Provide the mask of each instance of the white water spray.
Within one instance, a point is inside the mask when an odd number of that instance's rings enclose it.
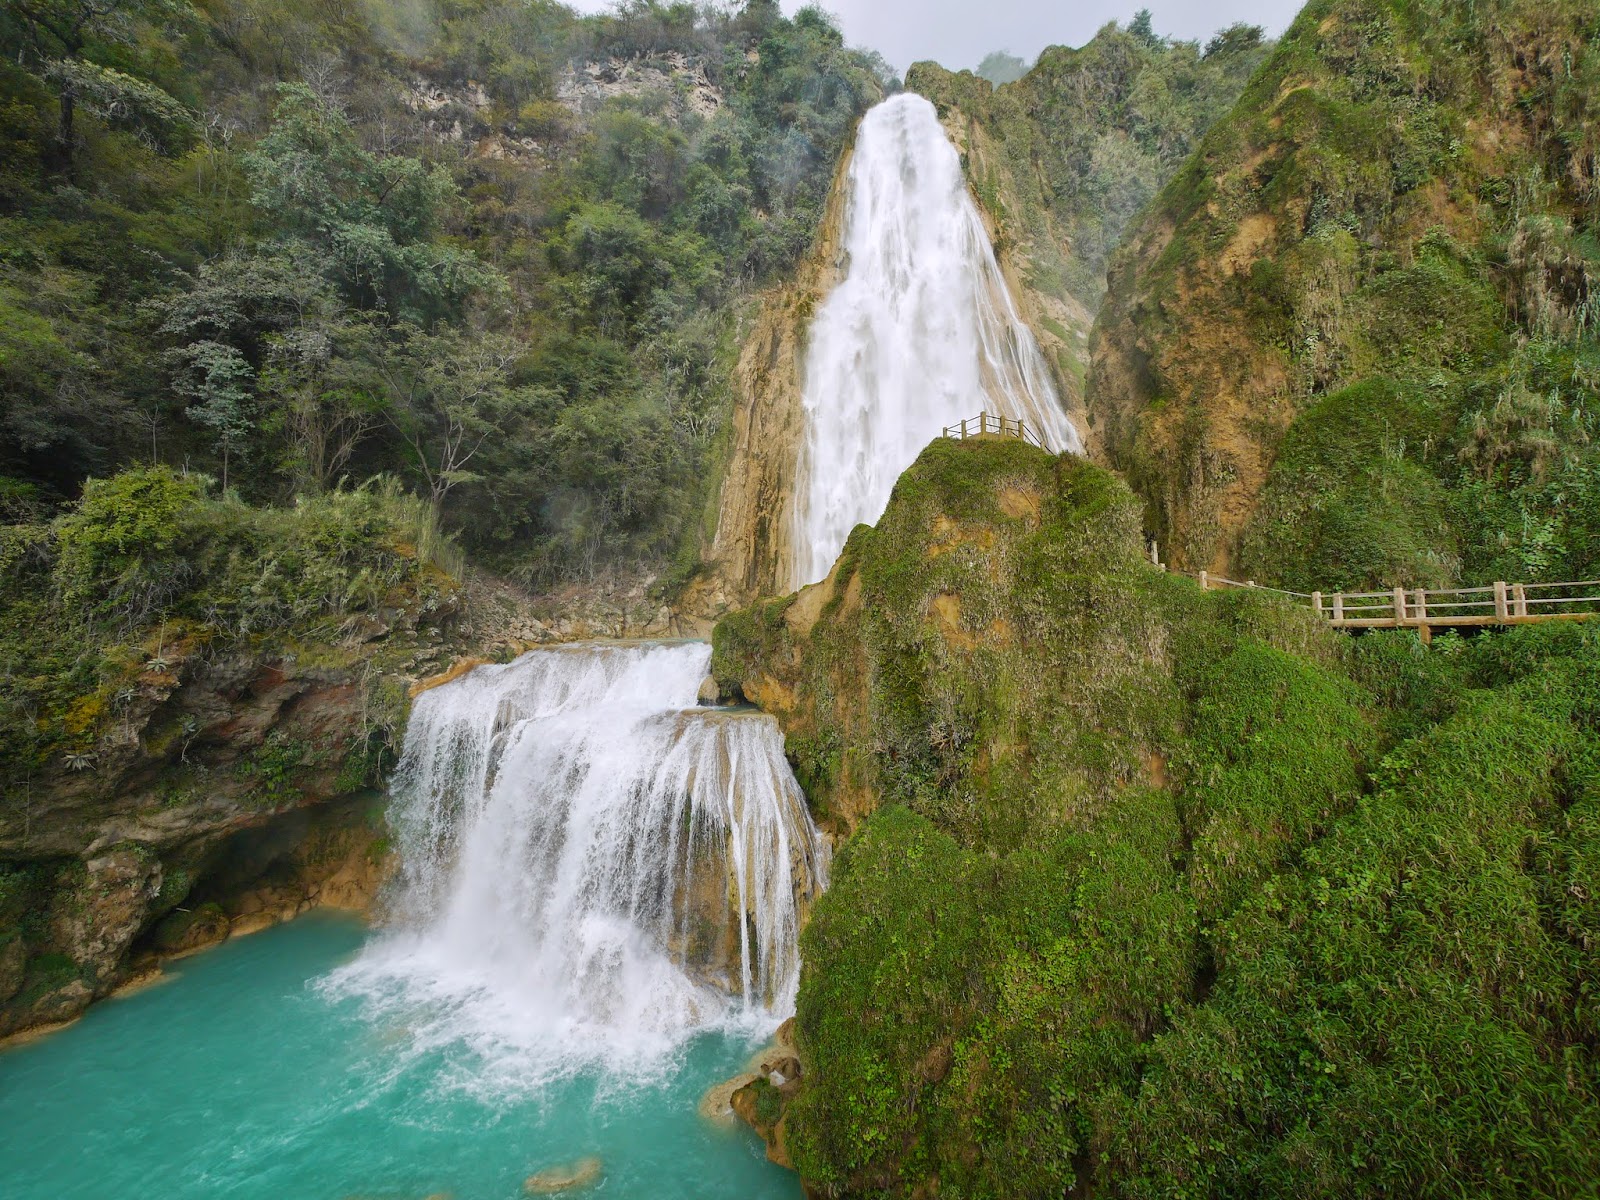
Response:
[[[855,525],[880,518],[896,480],[941,429],[984,411],[1022,419],[1052,451],[1081,450],[1081,441],[1063,412],[1037,344],[1016,310],[956,153],[928,100],[905,93],[874,107],[862,120],[850,173],[845,235],[849,272],[818,310],[811,328],[801,393],[806,422],[792,516],[792,588],[824,578]]]
[[[752,712],[695,708],[711,652],[704,644],[592,645],[532,652],[509,666],[487,667],[417,698],[390,811],[402,860],[389,931],[331,981],[336,990],[357,993],[408,1022],[412,1040],[421,1048],[466,1045],[477,1052],[478,1070],[529,1086],[597,1063],[614,1071],[643,1068],[700,1029],[770,1025],[792,1011],[799,969],[797,941],[803,907],[826,885],[827,850],[784,757],[782,736],[774,719]]]

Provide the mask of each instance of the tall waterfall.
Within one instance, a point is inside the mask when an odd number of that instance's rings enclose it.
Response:
[[[846,229],[847,275],[820,307],[812,323],[801,388],[806,425],[792,513],[793,588],[825,577],[854,525],[881,517],[895,481],[942,428],[985,410],[1024,420],[1052,450],[1081,450],[1080,440],[1062,410],[1045,362],[1012,300],[978,210],[969,194],[959,158],[926,98],[904,93],[876,106],[862,120],[848,182]]]
[[[774,720],[759,713],[695,708],[711,653],[705,644],[592,644],[532,652],[510,665],[485,667],[417,698],[390,809],[402,863],[387,931],[331,983],[402,1016],[421,1045],[468,1045],[527,1084],[595,1063],[634,1068],[673,1048],[698,1029],[775,1021],[792,1010],[798,977],[797,939],[803,908],[825,886],[828,854],[784,756],[783,738]]]

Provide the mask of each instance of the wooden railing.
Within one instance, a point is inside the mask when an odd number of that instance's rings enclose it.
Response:
[[[1008,418],[1002,415],[981,412],[976,418],[965,419],[958,425],[944,427],[942,437],[959,439],[981,436],[1015,437],[1043,449],[1040,439],[1019,419]]]
[[[1600,617],[1600,581],[1541,583],[1510,583],[1498,581],[1488,586],[1446,589],[1394,589],[1378,592],[1315,592],[1308,594],[1269,588],[1261,588],[1306,604],[1336,628],[1418,628],[1426,637],[1430,628],[1508,625],[1549,620],[1580,620]],[[1198,575],[1202,588],[1259,588],[1255,581],[1234,581],[1202,572]]]

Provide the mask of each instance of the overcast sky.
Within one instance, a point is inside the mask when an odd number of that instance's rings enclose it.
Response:
[[[1217,30],[1240,20],[1264,26],[1272,36],[1282,32],[1304,0],[823,0],[822,7],[836,15],[850,43],[881,52],[902,73],[914,61],[930,58],[952,69],[975,66],[991,50],[1007,50],[1030,62],[1047,45],[1081,46],[1111,19],[1126,24],[1140,7],[1151,9],[1155,31],[1166,36],[1203,41]],[[568,0],[575,7],[589,12],[611,8],[611,0]],[[804,0],[783,0],[784,10],[793,13]]]

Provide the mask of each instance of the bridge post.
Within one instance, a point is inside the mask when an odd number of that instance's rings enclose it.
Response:
[[[1321,591],[1314,591],[1312,595],[1313,608],[1316,616],[1320,618],[1324,616],[1323,598]]]
[[[1426,623],[1427,611],[1426,590],[1420,588],[1416,590],[1415,601],[1415,612],[1417,617]]]
[[[1209,577],[1207,571],[1201,570],[1199,573],[1199,581],[1202,591],[1209,590]]]
[[[1502,622],[1508,617],[1507,584],[1503,581],[1497,581],[1493,584],[1494,590],[1495,617]]]
[[[1394,609],[1395,618],[1398,624],[1402,625],[1406,623],[1407,617],[1407,605],[1405,588],[1397,587],[1393,589]]]
[[[1520,583],[1513,586],[1514,616],[1519,617],[1524,617],[1528,615],[1526,598],[1524,586]]]
[[[1344,620],[1344,595],[1342,591],[1335,594],[1333,601],[1333,621],[1337,624],[1342,625]]]

